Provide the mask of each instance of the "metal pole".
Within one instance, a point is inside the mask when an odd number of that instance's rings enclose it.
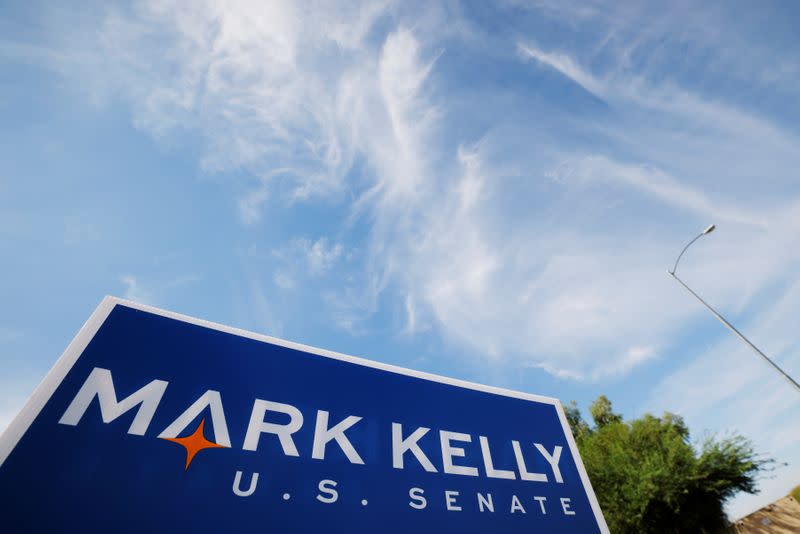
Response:
[[[800,392],[800,385],[790,376],[760,350],[748,339],[696,293],[688,286],[672,271],[667,272],[699,301],[721,322],[741,339],[755,352],[760,356],[776,370]]]

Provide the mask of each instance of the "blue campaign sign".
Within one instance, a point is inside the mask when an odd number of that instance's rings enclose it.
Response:
[[[443,378],[269,338],[109,297],[104,300],[0,439],[0,532],[345,532],[420,533],[437,532],[608,532],[558,400]]]

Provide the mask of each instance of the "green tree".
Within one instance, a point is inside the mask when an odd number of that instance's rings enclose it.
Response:
[[[564,407],[565,414],[574,436],[577,440],[583,437],[583,435],[590,432],[590,427],[583,419],[579,408],[574,400]]]
[[[653,532],[684,533],[710,533],[724,531],[727,525],[723,504],[738,492],[755,493],[757,475],[771,467],[773,460],[758,456],[748,440],[736,434],[719,439],[708,438],[696,447],[691,443],[689,430],[681,417],[667,412],[660,418],[648,414],[626,423],[620,414],[615,413],[608,398],[601,396],[589,407],[594,424],[593,428],[584,421],[576,404],[571,402],[565,410],[584,463],[611,531],[619,534]]]
[[[622,422],[622,416],[613,412],[611,401],[605,396],[601,394],[590,407],[590,412],[593,419],[598,428],[606,426],[610,424]]]

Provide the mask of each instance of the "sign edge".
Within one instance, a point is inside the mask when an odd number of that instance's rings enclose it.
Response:
[[[95,335],[119,300],[106,295],[83,325],[62,354],[30,395],[23,406],[0,436],[0,468],[2,466],[29,428]]]

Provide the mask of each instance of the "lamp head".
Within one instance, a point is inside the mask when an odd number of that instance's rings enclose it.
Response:
[[[711,224],[703,231],[703,235],[706,235],[714,231],[716,228],[715,224]]]

